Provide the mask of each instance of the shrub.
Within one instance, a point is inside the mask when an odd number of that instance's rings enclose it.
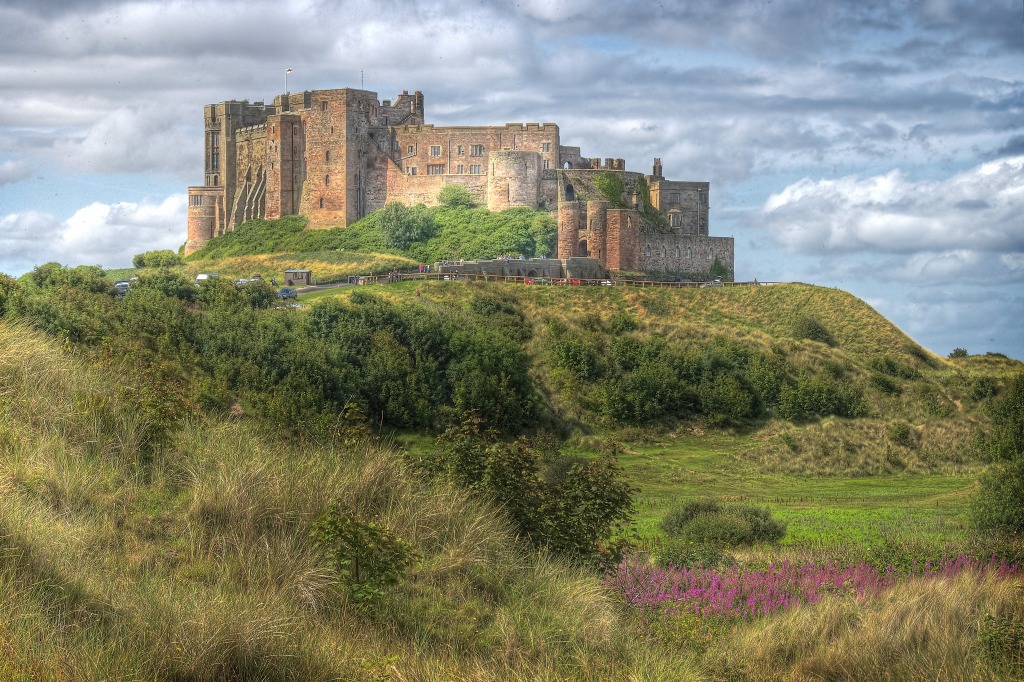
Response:
[[[414,563],[416,556],[413,547],[387,530],[362,520],[351,510],[338,503],[324,512],[314,523],[310,532],[314,544],[327,554],[345,586],[357,602],[378,596],[388,587],[397,583],[407,569]]]
[[[901,421],[897,421],[890,424],[888,430],[888,437],[893,444],[909,448],[913,448],[917,446],[918,442],[918,434],[908,423]]]
[[[752,526],[744,519],[739,516],[724,511],[712,513],[701,514],[688,523],[681,534],[680,539],[693,543],[704,544],[708,543],[732,547],[751,544],[754,539]]]
[[[474,198],[466,188],[460,185],[451,184],[447,184],[443,186],[438,195],[438,203],[449,208],[454,207],[460,207],[471,208],[476,205]]]
[[[605,200],[609,202],[613,207],[624,207],[623,197],[624,189],[621,179],[617,173],[599,173],[594,179],[594,185],[601,193]]]
[[[808,316],[800,316],[794,321],[792,330],[795,338],[800,339],[807,339],[823,343],[830,346],[836,346],[835,339],[826,327],[816,318]]]
[[[16,279],[0,273],[0,316],[16,310],[20,304],[21,296],[20,287]]]
[[[899,362],[893,358],[886,356],[886,357],[873,359],[869,364],[870,368],[878,372],[894,377],[909,379],[914,379],[920,376],[919,372],[914,368]]]
[[[681,535],[687,524],[701,514],[716,513],[722,511],[722,505],[715,499],[701,499],[686,502],[681,506],[673,507],[662,520],[660,526],[662,531],[673,538]]]
[[[989,405],[988,411],[992,419],[993,434],[985,440],[989,456],[994,460],[1005,460],[1024,457],[1024,374],[1019,374],[1011,380],[1007,390]]]
[[[1024,673],[1024,622],[1008,616],[998,616],[991,613],[986,613],[979,628],[979,642],[985,655],[998,665],[1005,665],[1017,668],[1019,672]]]
[[[1024,537],[1024,462],[1024,458],[1020,458],[1015,461],[994,466],[981,477],[979,490],[971,505],[971,516],[974,526],[980,530],[997,532]]]
[[[712,543],[733,546],[758,542],[776,543],[785,536],[786,526],[782,521],[775,520],[769,509],[750,505],[724,505],[715,499],[700,499],[672,508],[661,522],[661,529],[669,538],[680,539],[696,544]]]
[[[670,566],[681,568],[716,568],[730,566],[735,563],[735,558],[726,552],[720,544],[712,543],[696,543],[678,538],[670,538],[665,540],[657,550],[656,555],[656,565],[666,568]]]
[[[424,206],[409,207],[397,202],[388,204],[376,214],[377,225],[384,244],[387,248],[404,249],[408,248],[412,243],[424,241],[434,235],[437,229],[432,212]]]
[[[182,265],[184,261],[182,257],[170,250],[154,250],[139,254],[136,254],[133,258],[133,266],[137,268],[147,267],[168,268]]]
[[[812,375],[803,371],[794,382],[785,382],[781,388],[778,402],[780,415],[784,418],[793,421],[802,421],[817,416],[832,415],[846,417],[854,417],[863,416],[865,409],[862,390],[858,385],[848,381],[841,381],[828,374]]]
[[[510,442],[498,441],[495,432],[481,432],[482,421],[470,414],[461,424],[452,426],[438,441],[438,453],[427,468],[436,472],[446,472],[453,481],[499,503],[521,536],[536,547],[542,547],[561,555],[584,560],[617,560],[622,557],[607,555],[621,549],[622,543],[613,539],[631,516],[634,492],[611,457],[593,461],[555,455],[541,477],[543,455],[525,438]],[[550,452],[557,449],[550,442],[545,448]]]
[[[868,379],[870,385],[881,392],[891,395],[897,395],[903,392],[900,385],[888,377],[878,372],[872,372]]]
[[[963,348],[958,347],[949,353],[948,357],[952,359],[957,358],[962,358],[968,356],[968,351]]]
[[[198,298],[199,288],[184,275],[171,272],[163,271],[141,276],[136,284],[129,289],[129,295],[133,290],[142,289],[154,289],[168,296],[191,302]]]
[[[784,537],[786,532],[786,523],[775,519],[768,508],[747,505],[739,505],[731,509],[731,513],[735,514],[748,523],[752,529],[753,541],[758,542],[776,543]]]

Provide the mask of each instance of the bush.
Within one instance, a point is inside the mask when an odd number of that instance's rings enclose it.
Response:
[[[776,543],[785,536],[786,525],[774,518],[769,509],[747,505],[724,505],[715,499],[702,499],[687,502],[670,510],[661,523],[661,529],[668,537],[696,544],[715,544],[734,546],[759,542]]]
[[[891,395],[898,395],[902,393],[902,387],[890,378],[878,372],[874,372],[870,374],[868,381],[870,385],[881,392]]]
[[[471,193],[461,185],[447,184],[442,187],[437,197],[439,204],[448,207],[458,207],[471,208],[477,205]]]
[[[752,544],[754,539],[752,526],[743,518],[723,511],[714,513],[701,514],[687,524],[679,539],[694,543],[709,543],[732,547]]]
[[[1012,462],[996,465],[981,477],[979,490],[971,505],[971,515],[974,526],[983,531],[990,531],[1024,537],[1024,477],[1024,458],[1020,458]]]
[[[133,266],[137,268],[147,267],[166,268],[180,266],[185,262],[183,258],[171,250],[154,250],[140,254],[136,254],[133,258]]]
[[[0,274],[0,316],[13,312],[17,309],[20,303],[22,293],[18,282],[14,279],[4,274]]]
[[[766,508],[747,505],[732,507],[731,511],[749,524],[753,534],[753,541],[758,542],[776,543],[785,536],[787,525],[783,522],[775,519],[772,515],[770,510]]]
[[[409,207],[397,202],[388,204],[376,214],[377,225],[384,244],[387,248],[406,249],[413,243],[427,240],[435,234],[437,228],[435,224],[432,212],[424,206]]]
[[[958,347],[949,353],[948,357],[952,359],[957,358],[962,358],[968,356],[968,351],[963,348]]]
[[[795,338],[800,339],[807,339],[823,343],[830,346],[836,346],[835,339],[825,326],[816,318],[807,316],[801,316],[796,319],[793,324],[793,333]]]
[[[893,444],[908,448],[913,448],[917,446],[918,442],[918,434],[908,423],[901,421],[897,421],[890,424],[888,431],[888,435],[889,439]]]
[[[460,424],[452,427],[438,440],[438,453],[426,468],[435,472],[447,474],[451,480],[496,502],[501,506],[522,537],[534,545],[573,559],[615,561],[621,557],[607,556],[622,546],[615,538],[630,517],[633,505],[633,490],[611,457],[591,461],[554,454],[542,477],[543,454],[524,438],[509,442],[497,440],[495,432],[481,433],[482,422],[473,414]],[[551,444],[547,445],[549,453],[557,448]]]
[[[992,460],[1007,460],[1024,457],[1024,374],[1020,374],[1012,379],[1006,391],[990,404],[988,411],[992,420],[993,433],[986,440],[986,449]]]
[[[735,559],[723,549],[721,545],[713,543],[696,543],[678,538],[669,538],[663,542],[657,550],[655,557],[656,564],[663,568],[673,567],[680,568],[717,568],[730,566],[735,564]]]
[[[906,379],[914,379],[919,377],[920,373],[914,368],[899,362],[891,357],[874,358],[869,364],[870,368],[878,372],[894,377]]]
[[[715,499],[701,499],[687,502],[681,506],[677,506],[671,509],[662,520],[660,526],[662,531],[672,537],[679,537],[687,525],[699,515],[718,512],[722,511],[722,505]]]
[[[828,374],[812,375],[803,371],[794,382],[787,382],[781,387],[778,401],[779,413],[783,418],[793,421],[803,421],[818,416],[834,415],[844,417],[858,417],[863,415],[865,411],[862,388],[849,381],[842,381]]]

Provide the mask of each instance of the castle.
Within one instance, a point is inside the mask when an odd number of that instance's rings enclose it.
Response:
[[[552,123],[509,123],[503,126],[436,126],[425,123],[423,94],[419,92],[381,101],[373,91],[345,88],[280,95],[272,102],[227,101],[205,106],[205,184],[189,188],[187,255],[246,220],[298,214],[308,217],[310,229],[345,226],[391,202],[436,204],[439,191],[446,184],[459,184],[491,211],[523,206],[558,212],[558,258],[592,257],[610,271],[648,271],[702,277],[708,275],[715,261],[733,273],[733,238],[708,236],[709,183],[665,180],[660,159],[655,159],[651,175],[626,171],[623,159],[583,158],[579,147],[561,146],[558,126]]]

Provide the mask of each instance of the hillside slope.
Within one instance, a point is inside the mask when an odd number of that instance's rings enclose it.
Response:
[[[349,680],[412,679],[679,679],[687,667],[679,660],[660,660],[624,636],[622,618],[595,576],[525,553],[495,510],[444,484],[421,481],[389,448],[359,441],[298,450],[229,421],[198,421],[175,433],[165,447],[149,448],[144,438],[152,430],[133,403],[130,376],[95,370],[35,332],[0,320],[0,665],[2,679]],[[336,500],[410,543],[418,556],[411,573],[383,597],[369,602],[352,601],[308,536],[313,521]]]

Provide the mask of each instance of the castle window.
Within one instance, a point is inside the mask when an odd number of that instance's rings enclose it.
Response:
[[[464,155],[464,145],[457,145],[457,155],[461,156]]]
[[[680,249],[678,246],[675,249],[675,256],[677,259],[680,258],[681,254]]]
[[[330,152],[328,149],[325,153],[325,161],[326,163],[330,163]]]
[[[445,164],[429,164],[428,167],[428,175],[439,175],[445,173]]]
[[[463,174],[464,172],[464,166],[460,164],[461,165],[457,165],[457,174]]]
[[[645,254],[648,259],[652,254],[650,246],[646,247]]]
[[[544,159],[543,162],[543,169],[549,169],[549,165],[550,163],[549,159]]]
[[[413,145],[408,145],[407,149],[407,153],[410,154],[414,154],[415,152],[415,146]]]
[[[686,257],[688,258],[692,258],[692,249],[688,247],[686,251]]]
[[[324,207],[324,198],[322,197],[320,197],[319,202],[319,208],[323,209]]]
[[[322,104],[322,111],[326,112],[328,109],[328,101],[323,99]]]
[[[679,213],[670,213],[670,227],[680,227],[682,224],[682,215]]]
[[[430,148],[430,157],[439,157],[441,154],[441,145],[431,145]]]
[[[211,171],[219,171],[219,150],[215,149],[211,151],[210,167]]]
[[[329,186],[330,178],[329,180],[329,175],[325,175],[324,181],[324,185],[327,186]]]
[[[470,174],[481,174],[481,165],[470,165]]]
[[[551,143],[549,142],[545,142],[543,143],[542,144],[542,152],[550,152],[551,150]]]
[[[215,175],[212,178],[212,185],[214,186],[218,186],[219,184],[219,176]]]
[[[708,259],[709,261],[713,259],[713,253],[712,249],[709,248],[708,253]]]
[[[210,145],[215,148],[220,146],[220,132],[211,132],[210,137]]]
[[[470,150],[470,156],[482,156],[484,151],[483,145],[476,144],[478,145],[471,145]]]
[[[410,167],[407,167],[406,171],[408,175],[416,175],[417,173],[417,168],[414,166]]]

